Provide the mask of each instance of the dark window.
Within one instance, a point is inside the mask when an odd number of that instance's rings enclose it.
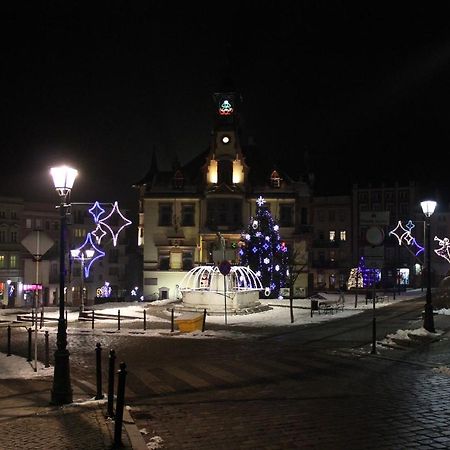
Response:
[[[232,226],[237,227],[242,225],[242,206],[240,200],[232,199],[218,199],[208,201],[207,208],[207,219],[209,227],[224,226]]]
[[[195,224],[195,205],[193,204],[182,204],[182,213],[181,226],[194,226]]]
[[[192,251],[184,251],[182,255],[182,266],[183,270],[189,270],[193,268],[193,255]]]
[[[285,227],[289,227],[293,225],[293,205],[281,204],[280,207],[280,226]]]
[[[159,220],[158,225],[161,226],[171,226],[172,224],[172,204],[160,204],[159,207]]]
[[[229,185],[233,184],[232,183],[233,164],[232,161],[226,160],[219,160],[218,163],[218,182],[219,184],[224,183]]]
[[[307,223],[307,215],[308,211],[307,208],[303,207],[301,209],[301,223],[302,225],[306,225]]]
[[[170,266],[170,259],[169,255],[160,255],[159,260],[159,269],[162,270],[169,270]]]

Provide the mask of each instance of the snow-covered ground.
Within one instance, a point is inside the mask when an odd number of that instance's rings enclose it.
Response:
[[[365,296],[359,295],[356,309],[354,295],[346,294],[344,311],[325,314],[314,313],[311,318],[311,299],[293,299],[294,322],[291,324],[289,300],[262,300],[262,304],[269,306],[267,310],[255,313],[243,315],[237,315],[227,314],[227,321],[226,325],[224,315],[215,315],[207,316],[206,323],[221,325],[220,329],[211,330],[206,326],[205,332],[197,331],[188,333],[170,332],[167,328],[167,323],[170,322],[170,312],[166,312],[167,318],[161,317],[161,307],[157,315],[153,315],[152,311],[157,307],[165,306],[170,310],[170,301],[156,301],[151,303],[139,302],[130,304],[116,303],[109,305],[101,305],[98,312],[117,316],[119,309],[124,324],[120,331],[121,334],[131,333],[136,336],[148,337],[165,335],[174,338],[206,339],[223,338],[242,338],[250,335],[246,333],[239,332],[238,327],[242,326],[254,328],[256,335],[258,330],[267,327],[295,326],[339,319],[360,313],[365,310],[374,308],[370,299],[366,304]],[[34,369],[34,361],[28,362],[23,358],[17,356],[0,353],[0,378],[48,376],[53,374],[53,367],[45,368],[42,363],[38,363],[36,372]],[[395,333],[386,337],[385,343],[410,339],[412,334],[424,336],[431,334],[422,328],[411,330],[399,330]],[[398,295],[395,300],[391,297],[375,304],[376,309],[382,308],[394,302],[398,302],[424,295],[419,289]],[[152,322],[152,329],[126,328],[126,322],[132,320],[124,317],[135,317],[134,320],[142,322],[145,308],[147,321]],[[103,326],[89,331],[93,333],[117,332],[117,319],[102,320]],[[68,322],[78,321],[79,311],[68,311]],[[330,300],[337,300],[339,296],[335,294],[321,293],[321,297]],[[51,313],[47,309],[44,316],[57,318],[59,313],[57,309],[53,309]],[[41,328],[39,332],[47,330],[52,333],[56,333],[56,326]],[[7,310],[0,310],[0,319],[5,319]],[[71,328],[69,333],[73,336],[78,332],[78,328]],[[437,314],[450,314],[450,310],[439,310]],[[159,323],[166,325],[160,328],[154,326]],[[111,328],[105,327],[107,323],[111,323]],[[86,327],[84,332],[90,328]]]

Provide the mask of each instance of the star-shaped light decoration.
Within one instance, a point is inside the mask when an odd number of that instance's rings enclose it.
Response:
[[[92,233],[93,236],[94,234],[97,243],[100,244],[103,237],[107,234],[102,228],[100,224],[101,223],[97,223],[97,227],[96,228]]]
[[[98,201],[97,200],[94,204],[88,211],[93,217],[94,221],[94,223],[98,223],[99,221],[100,216],[102,216],[106,211],[100,205]]]
[[[257,205],[260,207],[264,205],[264,203],[266,203],[265,199],[261,196],[259,196],[256,201]]]
[[[95,261],[101,257],[105,256],[105,252],[104,252],[96,246],[92,240],[92,236],[91,233],[88,233],[84,242],[77,250],[79,251],[79,254],[82,254],[84,249],[86,248],[90,249],[91,247],[94,251],[94,254],[87,265],[85,263],[84,270],[85,278],[88,278],[90,270],[90,268]],[[81,260],[81,256],[78,256],[73,259]]]
[[[112,236],[113,240],[113,245],[116,246],[117,244],[118,237],[120,233],[125,227],[130,225],[132,222],[124,217],[120,210],[119,211],[118,202],[116,201],[113,206],[113,208],[109,214],[105,217],[100,220],[99,219],[99,223],[108,229]],[[111,218],[114,214],[118,214],[123,224],[115,231],[105,222]]]
[[[399,245],[401,245],[403,239],[408,235],[410,236],[410,231],[407,229],[403,227],[401,220],[399,220],[397,225],[393,230],[389,232],[389,235],[392,235],[396,237],[398,241]]]

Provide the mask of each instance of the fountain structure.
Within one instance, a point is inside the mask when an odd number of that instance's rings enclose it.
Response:
[[[228,314],[242,314],[259,311],[264,309],[259,300],[259,293],[263,288],[261,282],[256,274],[250,268],[242,266],[231,266],[229,273],[223,276],[218,266],[199,266],[190,270],[183,278],[179,286],[182,297],[182,304],[180,309],[195,311],[207,309],[209,313],[225,313],[225,307]]]

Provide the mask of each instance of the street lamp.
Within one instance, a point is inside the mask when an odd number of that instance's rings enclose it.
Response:
[[[73,249],[70,251],[73,259],[79,260],[81,264],[81,299],[80,312],[84,311],[85,286],[84,279],[85,281],[85,261],[90,261],[94,257],[95,253],[95,249],[87,249],[83,250],[79,249]]]
[[[58,405],[72,403],[72,391],[70,377],[69,352],[67,349],[67,334],[65,316],[65,249],[66,217],[68,205],[67,201],[74,183],[76,177],[78,173],[75,169],[65,166],[51,168],[50,173],[53,179],[54,186],[60,198],[60,256],[59,291],[59,313],[57,337],[57,348],[54,354],[54,373],[53,388],[51,394],[51,403]]]
[[[427,284],[426,299],[424,321],[424,328],[428,331],[433,333],[435,332],[434,323],[433,309],[431,297],[431,242],[430,219],[431,215],[434,213],[437,203],[434,201],[429,200],[421,202],[421,207],[423,212],[425,216],[426,230],[426,257],[427,265]]]

